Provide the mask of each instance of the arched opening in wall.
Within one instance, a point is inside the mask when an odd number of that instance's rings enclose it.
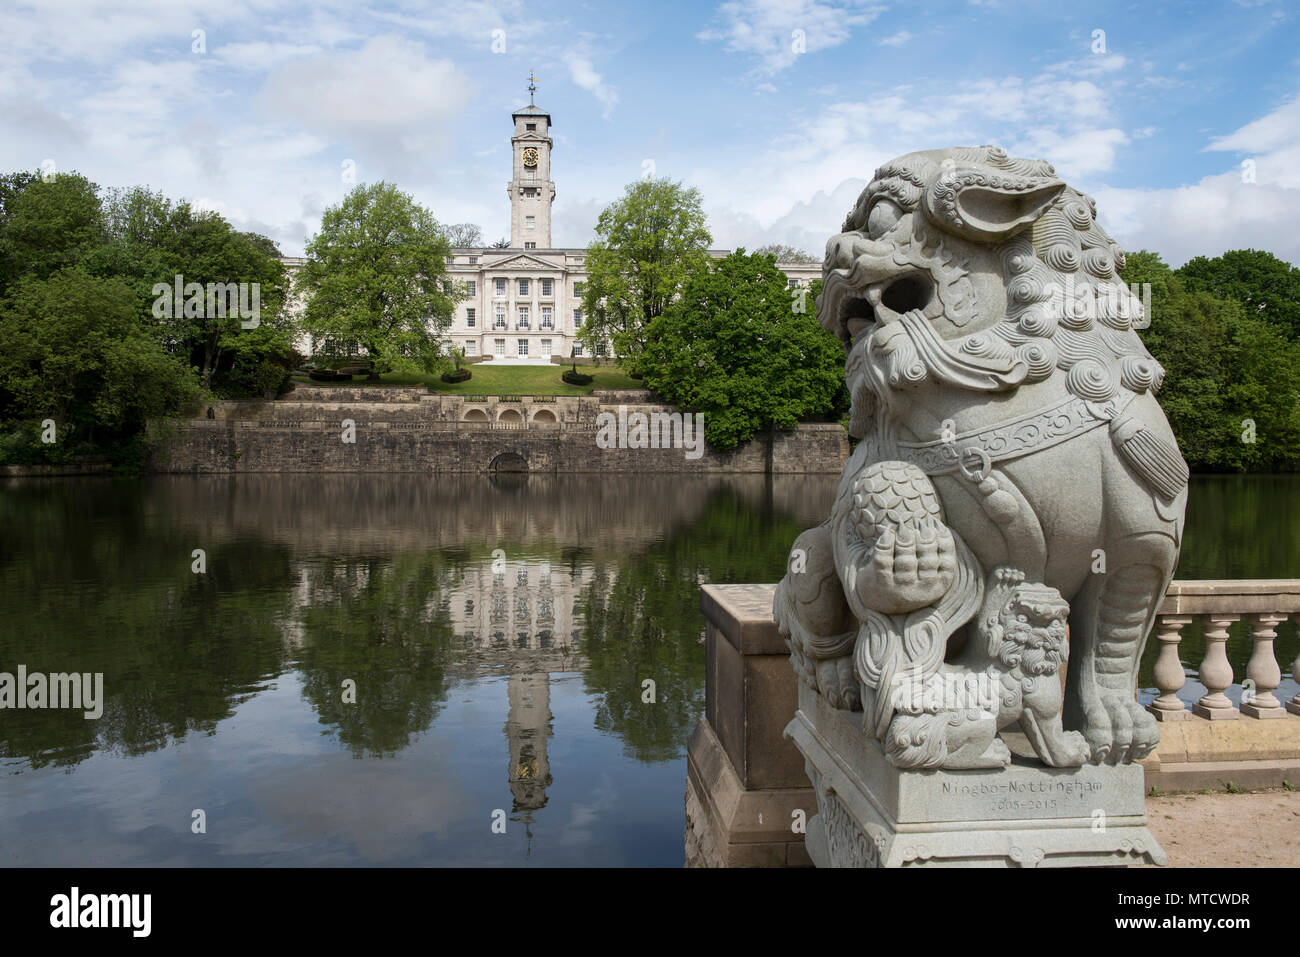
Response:
[[[512,409],[505,409],[499,416],[497,422],[509,425],[523,425],[523,420],[522,415],[518,410]]]
[[[558,424],[555,414],[550,410],[547,409],[537,410],[532,419],[532,423],[536,426],[544,428],[555,428]]]
[[[505,452],[496,456],[489,465],[489,471],[496,472],[528,472],[528,464],[525,458],[517,452]]]
[[[467,411],[463,421],[472,422],[485,422],[490,420],[485,410],[478,408],[472,408]]]

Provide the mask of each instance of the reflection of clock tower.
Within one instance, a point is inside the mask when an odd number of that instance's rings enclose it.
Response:
[[[554,183],[550,178],[550,158],[552,141],[549,135],[550,115],[532,103],[536,79],[530,74],[530,105],[513,113],[514,133],[512,137],[513,177],[507,188],[511,201],[511,248],[551,249],[551,208],[556,192]]]

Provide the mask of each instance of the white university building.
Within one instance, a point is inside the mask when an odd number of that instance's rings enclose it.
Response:
[[[584,248],[554,248],[551,241],[552,207],[556,194],[552,165],[551,114],[531,103],[512,113],[512,176],[506,188],[511,204],[510,244],[508,248],[455,248],[448,257],[447,278],[467,284],[468,297],[457,304],[448,335],[452,348],[463,348],[467,357],[491,356],[491,361],[513,364],[548,364],[555,358],[583,357],[587,353],[576,336],[582,324],[582,287],[586,274]],[[821,277],[820,263],[778,263],[792,288]],[[292,271],[304,260],[290,257],[283,260]],[[714,258],[726,257],[731,250],[709,250]]]

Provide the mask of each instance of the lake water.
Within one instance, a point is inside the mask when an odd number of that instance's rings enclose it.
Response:
[[[0,865],[682,865],[686,739],[704,709],[701,583],[776,581],[795,535],[827,514],[836,478],[293,476],[11,481],[0,487],[0,672],[104,672],[105,705],[99,721],[57,710],[0,710]],[[1179,578],[1300,577],[1300,478],[1194,477]],[[1240,681],[1251,643],[1241,622],[1227,648]],[[1296,626],[1286,624],[1276,647],[1286,673],[1297,652]],[[1182,644],[1191,674],[1204,646],[1192,628]],[[1203,692],[1192,678],[1182,694],[1189,702]],[[1152,640],[1140,684],[1151,685]]]

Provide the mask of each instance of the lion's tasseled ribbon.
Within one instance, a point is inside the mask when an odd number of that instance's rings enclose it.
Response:
[[[1160,495],[1171,500],[1186,488],[1189,478],[1189,470],[1178,449],[1145,427],[1142,423],[1132,416],[1121,416],[1112,423],[1110,430],[1115,446],[1146,482]]]

